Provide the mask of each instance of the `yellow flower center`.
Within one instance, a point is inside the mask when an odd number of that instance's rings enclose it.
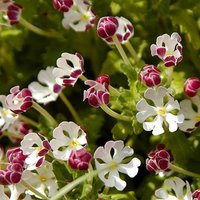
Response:
[[[167,51],[165,55],[168,56],[172,56],[173,54],[173,52],[171,51]]]
[[[86,12],[84,12],[81,17],[81,21],[86,22],[89,20],[89,14]]]
[[[69,146],[73,147],[77,147],[79,143],[78,143],[77,139],[72,139],[70,142]]]
[[[46,182],[47,180],[47,178],[43,176],[40,176],[40,181],[42,182]]]
[[[110,164],[110,168],[113,170],[115,170],[118,166],[119,165],[115,162],[113,160]]]
[[[166,114],[166,108],[164,107],[162,107],[158,109],[157,113],[162,116],[165,116]]]
[[[2,114],[6,116],[10,114],[10,110],[9,109],[3,108]]]
[[[196,115],[195,117],[195,121],[198,122],[200,121],[200,115]]]

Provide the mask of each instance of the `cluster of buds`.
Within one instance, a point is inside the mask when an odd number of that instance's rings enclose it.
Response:
[[[200,189],[198,189],[194,191],[192,195],[193,196],[193,200],[199,200],[200,198]]]
[[[105,74],[100,76],[95,80],[97,81],[91,80],[87,80],[86,79],[85,84],[90,86],[90,88],[89,89],[84,91],[84,94],[83,101],[86,99],[88,99],[88,103],[95,108],[97,108],[101,105],[104,104],[108,104],[109,102],[109,88],[108,88],[110,83],[109,76]]]
[[[152,65],[147,65],[144,67],[143,68],[140,73],[140,81],[143,81],[148,87],[152,87],[156,85],[159,85],[161,81],[160,75],[160,71],[156,66]]]
[[[185,94],[189,96],[189,97],[193,97],[197,95],[195,94],[199,93],[197,92],[200,91],[200,80],[196,77],[191,77],[187,79],[184,85],[184,90]]]
[[[62,21],[63,27],[67,29],[70,27],[76,31],[79,32],[86,31],[92,27],[95,23],[96,19],[96,15],[95,12],[87,0],[52,0],[52,3],[55,9],[56,9],[59,11],[64,12],[64,17]]]
[[[26,157],[22,152],[22,151],[19,147],[16,147],[9,149],[6,154],[6,156],[8,160],[9,163],[6,169],[1,169],[0,172],[0,184],[3,185],[7,185],[14,184],[18,183],[21,179],[22,174],[25,168],[24,165],[25,165],[25,161]]]
[[[89,167],[89,165],[92,159],[92,155],[88,152],[87,151],[85,148],[82,148],[78,150],[72,150],[72,151],[69,157],[68,162],[70,166],[74,169],[83,170],[87,170]]]
[[[173,159],[170,151],[165,150],[165,145],[163,144],[158,144],[156,150],[150,152],[148,155],[149,158],[146,159],[146,166],[147,170],[153,173],[156,173],[169,171],[169,165],[170,163]]]
[[[32,94],[30,90],[26,88],[25,88],[20,91],[19,86],[16,86],[10,89],[10,94],[6,97],[6,101],[8,108],[12,111],[17,114],[24,112],[26,112],[32,105]]]
[[[114,43],[112,37],[115,35],[118,39],[121,44],[125,43],[133,36],[134,32],[134,28],[130,21],[124,18],[125,17],[121,17],[105,16],[107,17],[102,17],[99,21],[97,27],[97,32],[100,37],[108,44],[112,44]]]
[[[168,34],[164,34],[158,37],[156,43],[157,44],[152,44],[150,48],[151,48],[151,55],[153,56],[157,56],[162,60],[163,60],[165,66],[168,67],[176,66],[182,59],[182,51],[181,38],[179,34],[175,32],[173,34],[172,32],[171,38]]]
[[[19,23],[22,7],[21,5],[10,0],[2,0],[0,3],[0,14],[1,12],[6,13],[8,21],[9,21],[10,25],[13,25]]]

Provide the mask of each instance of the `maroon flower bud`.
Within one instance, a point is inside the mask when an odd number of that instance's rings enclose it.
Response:
[[[16,3],[13,3],[9,5],[7,9],[7,15],[11,25],[13,25],[19,23],[20,16],[21,12],[22,6]]]
[[[83,102],[86,99],[88,99],[88,103],[92,106],[96,108],[103,104],[108,104],[109,102],[109,93],[108,89],[109,77],[106,75],[101,76],[97,78],[97,81],[89,80],[85,81],[85,84],[90,86],[90,88],[89,89],[84,91],[84,93]]]
[[[200,80],[196,77],[190,77],[192,78],[188,78],[185,83],[184,86],[184,90],[187,96],[188,95],[190,97],[194,97],[200,89]]]
[[[57,9],[59,11],[64,12],[68,12],[71,7],[73,4],[73,0],[52,0],[52,3],[55,9]]]
[[[104,39],[111,37],[115,34],[119,25],[118,20],[114,17],[110,16],[106,16],[106,17],[101,18],[98,23],[97,27],[97,31],[99,36]]]
[[[164,150],[164,147],[166,147],[162,145],[158,145],[158,148],[157,146],[156,150],[150,152],[148,155],[149,158],[146,159],[146,166],[147,170],[153,173],[157,173],[165,171],[169,171],[169,165],[172,160],[172,156],[170,151]]]
[[[91,163],[92,155],[88,152],[87,152],[85,148],[81,148],[83,149],[75,150],[72,151],[68,160],[69,165],[73,168],[75,169],[82,170],[87,170],[89,166],[90,161]]]
[[[6,101],[8,108],[12,111],[17,114],[24,112],[26,112],[32,105],[32,94],[30,90],[26,88],[22,89],[20,92],[19,87],[20,86],[16,86],[12,88],[11,87],[10,93],[12,94],[10,94],[6,97]]]
[[[110,84],[110,79],[108,75],[106,74],[104,74],[102,75],[98,77],[97,77],[96,81],[104,85],[108,91],[108,88]]]
[[[198,189],[194,191],[192,195],[193,196],[193,200],[200,200],[200,189]]]
[[[148,87],[152,87],[156,85],[160,84],[161,80],[160,75],[160,71],[156,66],[152,65],[147,65],[141,70],[140,75],[140,81],[143,81]]]

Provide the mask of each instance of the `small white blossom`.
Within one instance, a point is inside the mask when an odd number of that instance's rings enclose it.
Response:
[[[123,141],[119,140],[120,141],[108,141],[105,145],[105,147],[98,147],[94,154],[96,168],[100,171],[98,175],[100,179],[104,182],[105,186],[110,187],[116,187],[116,189],[121,191],[122,190],[126,187],[126,182],[120,178],[119,172],[126,174],[130,177],[132,178],[136,176],[138,172],[138,168],[141,164],[140,160],[137,158],[133,158],[130,162],[126,163],[123,163],[123,160],[127,157],[132,156],[134,152],[132,148],[125,146],[124,145]],[[112,153],[113,149],[115,151]]]
[[[197,94],[197,96],[191,98],[191,100],[186,99],[181,101],[180,104],[181,109],[180,112],[182,114],[185,116],[185,119],[183,123],[179,125],[180,130],[185,131],[183,132],[188,132],[190,133],[197,129],[198,126],[199,128],[200,122],[200,98]],[[195,105],[197,109],[198,110],[194,110],[193,104],[194,105]]]
[[[24,176],[26,176],[30,177],[27,181],[37,190],[42,194],[46,196],[46,190],[49,198],[50,197],[54,195],[57,192],[58,188],[58,187],[52,165],[51,163],[45,161],[45,162],[42,168],[37,168],[35,172],[29,171],[24,171]],[[37,198],[41,198],[37,196],[34,193],[29,190],[24,193],[31,195],[35,195]],[[29,182],[30,181],[32,182]]]
[[[56,80],[57,84],[65,86],[74,86],[74,85],[80,76],[81,76],[84,71],[83,67],[84,63],[83,57],[79,54],[78,53],[72,54],[66,53],[62,53],[60,58],[57,59],[57,67],[53,69],[53,74],[56,78]]]
[[[5,130],[18,119],[18,115],[11,111],[6,104],[6,96],[4,95],[0,95],[0,104],[1,102],[2,106],[0,106],[0,130],[3,131]]]
[[[67,29],[70,27],[74,30],[78,32],[82,32],[87,30],[93,26],[96,20],[96,14],[95,14],[93,9],[92,8],[86,0],[74,0],[73,3],[72,7],[69,8],[69,11],[64,13],[64,17],[62,21],[63,27]]]
[[[145,98],[152,101],[153,105],[151,105],[143,98],[137,103],[136,107],[139,112],[136,115],[138,122],[143,123],[143,129],[147,131],[151,131],[153,130],[152,134],[154,135],[158,135],[164,133],[163,123],[167,123],[169,127],[169,131],[171,132],[175,132],[178,128],[178,124],[183,123],[184,119],[184,115],[182,114],[172,114],[173,111],[180,110],[180,107],[178,101],[173,98],[169,93],[167,89],[163,87],[160,87],[156,89],[150,88],[147,89],[144,95]],[[167,102],[165,102],[166,97],[167,98]],[[154,117],[154,119],[151,118]]]
[[[36,81],[29,84],[28,88],[31,90],[33,98],[34,99],[39,103],[46,104],[53,101],[57,101],[56,100],[61,90],[61,86],[56,83],[56,79],[52,72],[53,72],[54,67],[48,67],[44,70],[41,70],[38,75],[38,82],[36,82]]]
[[[186,180],[186,183],[181,179],[177,177],[174,177],[174,180],[168,179],[165,180],[164,183],[166,186],[174,191],[175,195],[168,194],[168,191],[167,193],[166,189],[161,188],[155,191],[156,200],[181,200],[192,200],[192,193],[188,182]],[[185,194],[183,194],[183,190],[185,186],[187,190]]]
[[[52,148],[54,157],[61,160],[68,160],[69,157],[72,150],[78,150],[82,148],[83,148],[83,146],[87,144],[86,133],[82,130],[80,126],[79,126],[73,122],[66,122],[66,121],[61,123],[54,129],[53,134],[54,140],[53,138],[50,142],[51,148]]]
[[[37,133],[28,133],[28,134],[24,136],[23,140],[21,142],[21,150],[22,150],[24,155],[27,155],[27,159],[26,157],[25,162],[27,165],[27,169],[29,170],[33,170],[39,167],[41,167],[45,159],[45,155],[47,154],[50,149],[50,146],[48,141],[47,140],[43,140],[42,142],[41,138],[40,138]]]

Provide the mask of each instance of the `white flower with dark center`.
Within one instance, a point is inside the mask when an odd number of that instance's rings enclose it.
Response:
[[[29,84],[28,88],[31,90],[33,99],[34,99],[39,103],[46,104],[53,101],[57,101],[56,100],[62,88],[61,87],[61,86],[56,83],[56,79],[52,72],[53,72],[54,67],[48,67],[44,70],[41,70],[38,75],[38,82],[36,82],[36,81]]]
[[[57,59],[57,67],[53,69],[53,74],[56,78],[56,83],[60,85],[67,86],[74,86],[74,85],[78,79],[83,73],[84,71],[83,67],[84,63],[83,57],[78,53],[72,54],[66,53],[62,53],[60,58]]]
[[[136,115],[138,122],[143,123],[143,129],[147,131],[151,131],[153,130],[152,134],[154,135],[158,135],[164,133],[163,123],[164,123],[169,126],[169,131],[171,132],[175,132],[178,128],[178,124],[179,124],[183,123],[184,119],[184,115],[182,114],[174,114],[175,111],[179,111],[180,107],[178,101],[173,98],[169,93],[167,89],[163,87],[160,87],[156,89],[150,88],[148,88],[143,96],[147,99],[142,98],[137,104],[136,107],[139,112]],[[153,104],[149,104],[146,99],[151,100]]]
[[[181,101],[180,104],[180,109],[181,107],[180,113],[184,115],[185,117],[185,119],[183,123],[179,125],[180,130],[190,133],[196,130],[200,125],[200,97],[198,96],[194,96],[196,97],[192,97],[190,100],[186,99]],[[197,108],[195,109],[194,110],[194,105]]]
[[[74,0],[72,5],[67,12],[64,13],[64,17],[62,21],[63,27],[67,29],[70,27],[74,30],[78,32],[82,32],[87,30],[91,28],[94,24],[96,20],[96,15],[94,11],[90,5],[87,0]]]
[[[0,95],[0,104],[1,102],[2,106],[0,106],[0,130],[3,131],[5,130],[18,119],[18,115],[11,111],[6,104],[6,96],[4,95]]]
[[[134,152],[132,148],[125,146],[124,145],[123,141],[119,140],[120,141],[108,141],[105,145],[105,147],[98,147],[94,154],[95,163],[97,170],[99,170],[100,171],[98,175],[100,179],[104,182],[105,186],[110,187],[116,187],[116,189],[121,191],[122,190],[126,187],[126,182],[120,178],[119,172],[126,174],[130,177],[132,178],[136,176],[138,172],[138,168],[141,164],[140,160],[138,158],[134,158],[129,162],[125,162],[124,159],[133,155]]]
[[[53,134],[54,140],[53,138],[50,142],[51,148],[52,148],[54,157],[57,159],[63,160],[67,161],[73,149],[74,150],[78,150],[82,148],[87,144],[86,133],[82,130],[80,126],[79,126],[73,122],[66,122],[66,121],[61,123],[54,129]]]
[[[188,182],[186,180],[186,183],[181,179],[175,176],[173,180],[169,179],[165,180],[164,183],[166,186],[174,191],[175,195],[169,194],[168,193],[166,190],[166,189],[161,188],[155,191],[156,200],[193,200],[192,195],[192,193]],[[183,192],[184,188],[186,185],[186,192],[184,195]]]
[[[41,138],[40,138],[37,133],[28,133],[28,134],[24,136],[23,140],[21,142],[21,148],[23,152],[24,155],[27,155],[27,159],[26,157],[25,162],[27,165],[27,169],[29,170],[33,170],[37,168],[42,166],[45,160],[45,156],[51,148],[49,143],[47,140],[43,140],[42,142]]]

